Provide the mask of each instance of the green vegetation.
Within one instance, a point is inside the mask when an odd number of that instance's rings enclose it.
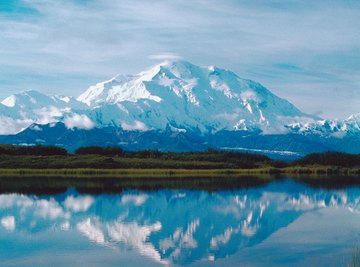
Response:
[[[123,152],[121,148],[115,147],[99,147],[93,146],[91,147],[82,147],[76,150],[75,153],[75,154],[80,155],[95,155],[114,156],[121,156]]]
[[[360,155],[353,155],[335,152],[318,153],[309,155],[291,163],[273,160],[263,155],[215,150],[211,149],[201,152],[163,152],[151,150],[131,152],[115,147],[87,147],[79,148],[73,155],[61,148],[53,146],[26,146],[0,145],[0,175],[38,175],[43,176],[48,175],[52,176],[57,175],[64,176],[68,175],[77,176],[91,175],[98,176],[133,176],[137,177],[154,176],[164,177],[169,176],[210,176],[256,174],[289,174],[298,175],[302,174],[313,175],[329,175],[333,174],[350,175],[360,175]]]
[[[267,175],[263,176],[251,176],[245,175],[236,177],[228,176],[224,180],[220,177],[172,177],[140,177],[136,178],[132,177],[122,177],[121,179],[112,177],[76,177],[66,176],[68,177],[46,176],[42,177],[36,176],[29,176],[7,177],[4,179],[0,179],[0,193],[18,192],[19,193],[46,194],[65,192],[69,188],[73,188],[82,193],[118,193],[125,189],[155,190],[164,189],[207,190],[205,191],[231,190],[238,188],[247,188],[259,186],[266,184],[270,180],[276,179],[276,177],[271,177]]]
[[[303,158],[293,162],[293,165],[315,165],[330,166],[349,167],[353,167],[360,166],[360,154],[349,154],[337,152],[327,152],[323,153],[316,153],[308,155]]]
[[[299,160],[289,163],[274,160],[262,155],[212,150],[200,152],[188,152],[182,153],[154,151],[150,150],[133,152],[123,151],[119,148],[109,148],[90,147],[78,149],[75,154],[71,154],[61,148],[49,146],[34,146],[30,147],[6,145],[0,145],[0,192],[29,192],[42,194],[65,191],[68,187],[74,187],[83,192],[118,192],[125,188],[133,188],[145,190],[154,190],[162,188],[177,189],[198,189],[211,191],[261,185],[271,180],[291,177],[314,187],[340,188],[344,186],[360,184],[360,168],[359,155],[353,155],[329,152],[309,155]]]
[[[107,177],[138,178],[156,178],[177,177],[181,177],[185,178],[190,177],[227,177],[231,176],[234,177],[248,175],[256,175],[260,174],[265,175],[277,174],[266,168],[260,169],[152,169],[95,169],[87,168],[65,169],[32,169],[28,168],[26,169],[22,168],[20,169],[0,169],[0,177],[15,177],[19,176],[44,177],[73,177],[77,178],[92,177]]]
[[[59,147],[53,146],[39,146],[41,145],[33,146],[24,146],[4,145],[0,145],[0,155],[15,155],[19,156],[32,155],[44,156],[57,155],[68,155],[68,152],[64,149]]]
[[[287,173],[296,174],[325,174],[330,175],[334,174],[347,175],[360,175],[360,154],[349,154],[337,152],[326,152],[324,153],[316,153],[310,154],[302,158],[291,163],[290,166],[284,168],[283,171]]]
[[[13,146],[7,145],[0,148],[0,168],[59,169],[89,168],[94,169],[155,169],[159,168],[164,169],[251,169],[269,167],[277,167],[285,165],[280,162],[274,161],[265,156],[253,154],[239,153],[222,151],[210,150],[203,152],[189,152],[183,153],[165,152],[146,150],[148,151],[125,152],[118,148],[111,148],[91,147],[79,148],[74,154],[70,154],[61,148],[40,146],[29,147]]]

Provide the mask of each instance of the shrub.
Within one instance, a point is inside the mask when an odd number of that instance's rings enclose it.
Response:
[[[68,154],[66,150],[62,148],[54,146],[44,146],[40,145],[32,146],[25,146],[5,145],[1,145],[0,148],[0,154],[11,155],[31,155],[40,156],[61,155],[66,155]]]
[[[75,152],[75,154],[80,155],[84,155],[91,154],[107,156],[118,156],[122,155],[123,152],[121,148],[117,147],[104,147],[92,146],[90,147],[82,147],[78,148]]]

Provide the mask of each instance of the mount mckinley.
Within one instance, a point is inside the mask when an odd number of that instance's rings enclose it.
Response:
[[[208,148],[227,149],[261,153],[277,157],[298,157],[308,153],[332,150],[353,153],[360,153],[360,114],[354,115],[345,120],[326,120],[306,114],[287,101],[273,94],[259,83],[241,78],[231,71],[213,67],[200,67],[185,61],[173,61],[162,63],[148,70],[135,75],[120,75],[90,87],[77,98],[65,96],[50,96],[32,90],[9,96],[0,103],[0,143],[58,145],[70,150],[86,145],[119,146],[129,150],[142,149],[157,149],[167,151],[203,150]]]

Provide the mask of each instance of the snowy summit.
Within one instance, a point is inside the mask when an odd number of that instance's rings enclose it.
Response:
[[[94,127],[100,128],[110,126],[130,131],[134,130],[139,131],[170,129],[184,132],[189,130],[203,134],[211,134],[222,130],[233,131],[247,131],[268,134],[292,132],[308,132],[309,128],[315,131],[323,130],[324,123],[316,117],[305,114],[289,102],[275,95],[259,83],[241,78],[234,72],[212,66],[202,67],[183,60],[166,61],[136,75],[118,75],[111,79],[89,87],[76,99],[65,96],[50,96],[31,90],[10,96],[2,101],[0,107],[0,118],[1,134],[11,134],[21,131],[34,123],[43,124],[62,122],[70,129],[77,128],[90,129]],[[337,126],[329,129],[335,130],[359,129],[353,118],[343,122],[336,122]]]
[[[315,118],[303,113],[287,101],[276,96],[260,84],[250,80],[242,79],[233,72],[215,67],[201,67],[185,61],[168,61],[135,75],[119,75],[110,80],[93,85],[76,99],[86,104],[92,109],[88,116],[96,119],[98,124],[104,125],[117,124],[126,129],[142,130],[147,129],[164,129],[167,125],[179,129],[191,129],[207,133],[222,130],[259,130],[265,132],[285,132],[284,124],[299,120],[311,121]]]

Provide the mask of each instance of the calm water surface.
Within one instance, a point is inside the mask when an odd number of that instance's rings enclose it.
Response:
[[[125,190],[117,194],[80,194],[74,189],[69,189],[64,193],[52,195],[40,195],[9,193],[0,195],[0,266],[186,266],[343,266],[350,260],[353,249],[360,243],[360,187],[356,186],[333,189],[312,188],[301,183],[286,179],[251,188],[211,192],[196,190],[169,190],[163,189],[156,191]]]

